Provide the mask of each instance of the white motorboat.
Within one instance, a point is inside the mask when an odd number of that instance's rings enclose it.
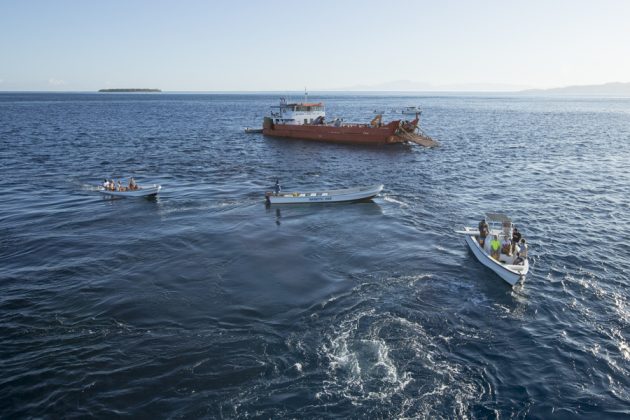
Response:
[[[263,129],[261,128],[252,128],[248,127],[244,129],[244,132],[250,134],[262,133],[263,131]]]
[[[371,186],[337,190],[310,192],[279,192],[281,193],[268,192],[265,194],[267,201],[271,204],[313,203],[325,203],[348,202],[372,199],[383,189],[383,184]]]
[[[501,242],[507,238],[511,240],[512,222],[506,215],[498,213],[487,213],[486,220],[489,226],[489,233],[484,242],[484,247],[480,243],[480,233],[477,228],[465,227],[463,231],[455,231],[459,234],[465,235],[465,240],[471,250],[477,259],[484,265],[492,270],[504,280],[512,286],[520,280],[524,279],[528,272],[529,268],[529,262],[527,257],[521,259],[517,258],[520,251],[519,245],[515,245],[513,253],[504,253],[502,249],[498,254],[498,260],[491,256],[490,240],[495,234]]]
[[[413,107],[407,107],[403,108],[402,113],[402,114],[411,115],[421,114],[421,110],[420,108],[416,106],[411,106]]]
[[[98,190],[101,193],[106,195],[122,197],[145,197],[154,196],[158,194],[161,189],[160,185],[155,184],[149,187],[140,187],[135,190],[117,191],[113,191],[105,188],[101,186]]]

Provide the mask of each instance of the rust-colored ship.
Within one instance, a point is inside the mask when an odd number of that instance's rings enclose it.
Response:
[[[421,131],[419,127],[420,112],[416,113],[415,119],[411,121],[395,120],[386,124],[382,123],[382,114],[376,115],[369,124],[351,123],[344,122],[340,119],[325,121],[325,109],[323,103],[311,103],[307,102],[295,103],[287,103],[286,99],[280,98],[280,105],[273,108],[270,116],[264,118],[262,131],[264,135],[279,137],[337,143],[371,145],[380,145],[400,143],[415,143],[427,147],[440,145]]]

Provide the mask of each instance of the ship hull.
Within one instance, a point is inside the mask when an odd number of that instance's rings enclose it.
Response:
[[[403,143],[405,140],[396,135],[399,125],[399,121],[395,121],[380,127],[373,127],[358,125],[347,125],[338,127],[331,125],[300,125],[278,124],[265,123],[263,129],[263,134],[268,136],[308,140],[324,142],[366,145],[382,145],[396,143]]]

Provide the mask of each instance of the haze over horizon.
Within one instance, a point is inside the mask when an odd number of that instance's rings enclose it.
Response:
[[[508,91],[630,81],[630,35],[626,21],[630,13],[630,2],[607,0],[596,3],[584,1],[534,1],[525,3],[490,0],[477,3],[456,2],[398,1],[387,3],[373,1],[319,2],[316,7],[304,8],[286,0],[225,2],[190,1],[182,5],[172,1],[117,1],[98,3],[75,1],[43,2],[8,2],[2,6],[0,16],[0,91],[93,91],[103,88],[157,88],[167,91],[264,91],[339,90],[379,86],[413,86],[399,90],[481,90]]]

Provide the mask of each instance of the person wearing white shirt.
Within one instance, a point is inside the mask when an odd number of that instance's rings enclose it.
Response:
[[[528,246],[526,242],[525,238],[522,238],[519,244],[519,252],[517,253],[517,257],[514,262],[514,264],[522,264],[527,259],[528,253]]]

